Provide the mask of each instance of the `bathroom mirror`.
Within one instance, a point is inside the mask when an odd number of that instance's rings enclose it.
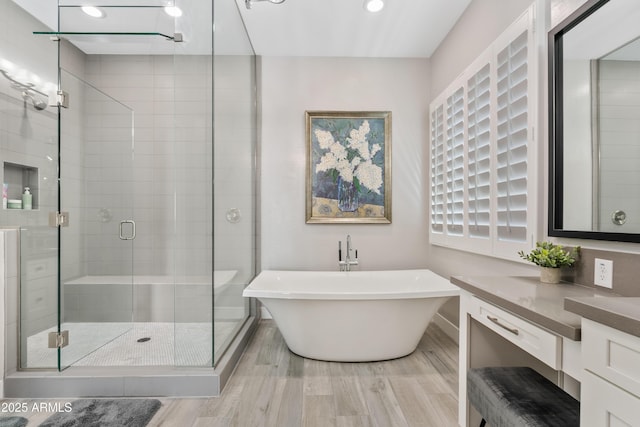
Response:
[[[590,0],[549,33],[549,81],[550,139],[549,236],[633,242],[640,242],[640,25],[640,8],[637,0]]]

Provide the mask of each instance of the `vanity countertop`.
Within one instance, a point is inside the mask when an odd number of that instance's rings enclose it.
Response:
[[[635,336],[640,338],[640,297],[609,297],[604,298],[600,297],[573,297],[565,299],[564,308],[583,317]]]
[[[564,304],[565,298],[583,298],[604,299],[600,297],[617,297],[618,295],[591,287],[569,283],[551,284],[541,283],[538,277],[480,276],[452,276],[451,282],[476,296],[532,322],[544,327],[561,336],[577,341],[581,340],[581,315],[566,310]]]

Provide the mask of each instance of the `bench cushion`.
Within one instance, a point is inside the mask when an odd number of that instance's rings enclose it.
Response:
[[[553,383],[529,367],[489,367],[469,370],[467,377],[467,394],[469,400],[491,427],[541,426],[559,427],[580,426],[580,403]]]

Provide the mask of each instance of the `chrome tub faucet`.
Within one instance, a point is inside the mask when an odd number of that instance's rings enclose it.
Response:
[[[338,251],[339,255],[339,271],[351,271],[351,266],[358,265],[358,252],[352,248],[351,236],[347,234],[346,245],[346,252],[344,260],[342,258],[342,243],[343,242],[339,241],[339,249]],[[352,258],[351,253],[353,250],[355,253],[355,257]]]

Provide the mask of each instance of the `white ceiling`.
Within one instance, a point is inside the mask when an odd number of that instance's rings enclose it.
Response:
[[[160,33],[171,37],[176,33],[182,33],[185,43],[174,43],[158,36],[148,37],[135,36],[131,37],[119,36],[93,36],[83,37],[63,35],[81,50],[89,54],[211,54],[211,30],[212,2],[203,0],[59,0],[61,6],[58,26],[58,3],[52,0],[12,0],[17,4],[48,27],[53,32],[59,27],[64,32],[113,33]],[[99,19],[89,17],[81,11],[79,5],[93,5],[100,6],[107,16]],[[183,16],[174,19],[163,12],[162,6],[177,5],[184,11]],[[233,0],[223,0],[231,3],[237,13]]]
[[[329,56],[352,57],[429,57],[451,29],[471,0],[385,0],[385,7],[380,13],[370,13],[363,8],[363,0],[288,0],[278,5],[267,2],[254,3],[251,9],[247,10],[243,0],[235,0],[240,10],[256,54],[267,56]]]
[[[256,54],[267,56],[395,57],[429,57],[451,29],[471,0],[385,0],[385,8],[380,12],[373,14],[364,10],[363,0],[288,0],[279,5],[263,2],[254,3],[251,9],[245,8],[245,0],[215,0],[215,38],[216,54],[247,54],[247,44],[242,36],[244,23]],[[65,31],[119,31],[134,32],[157,31],[169,34],[173,28],[184,35],[185,43],[175,44],[170,42],[156,43],[151,47],[145,42],[133,42],[129,39],[120,44],[114,37],[100,41],[96,38],[73,42],[81,49],[89,54],[112,53],[131,54],[168,53],[207,54],[211,52],[211,2],[203,0],[60,0],[63,5],[95,4],[116,6],[131,5],[161,5],[174,3],[183,9],[184,15],[170,23],[158,10],[107,8],[107,18],[96,20],[84,16],[77,7],[61,8],[61,20]],[[38,0],[12,0],[52,29],[57,28],[57,2]],[[149,12],[148,17],[140,15]]]

